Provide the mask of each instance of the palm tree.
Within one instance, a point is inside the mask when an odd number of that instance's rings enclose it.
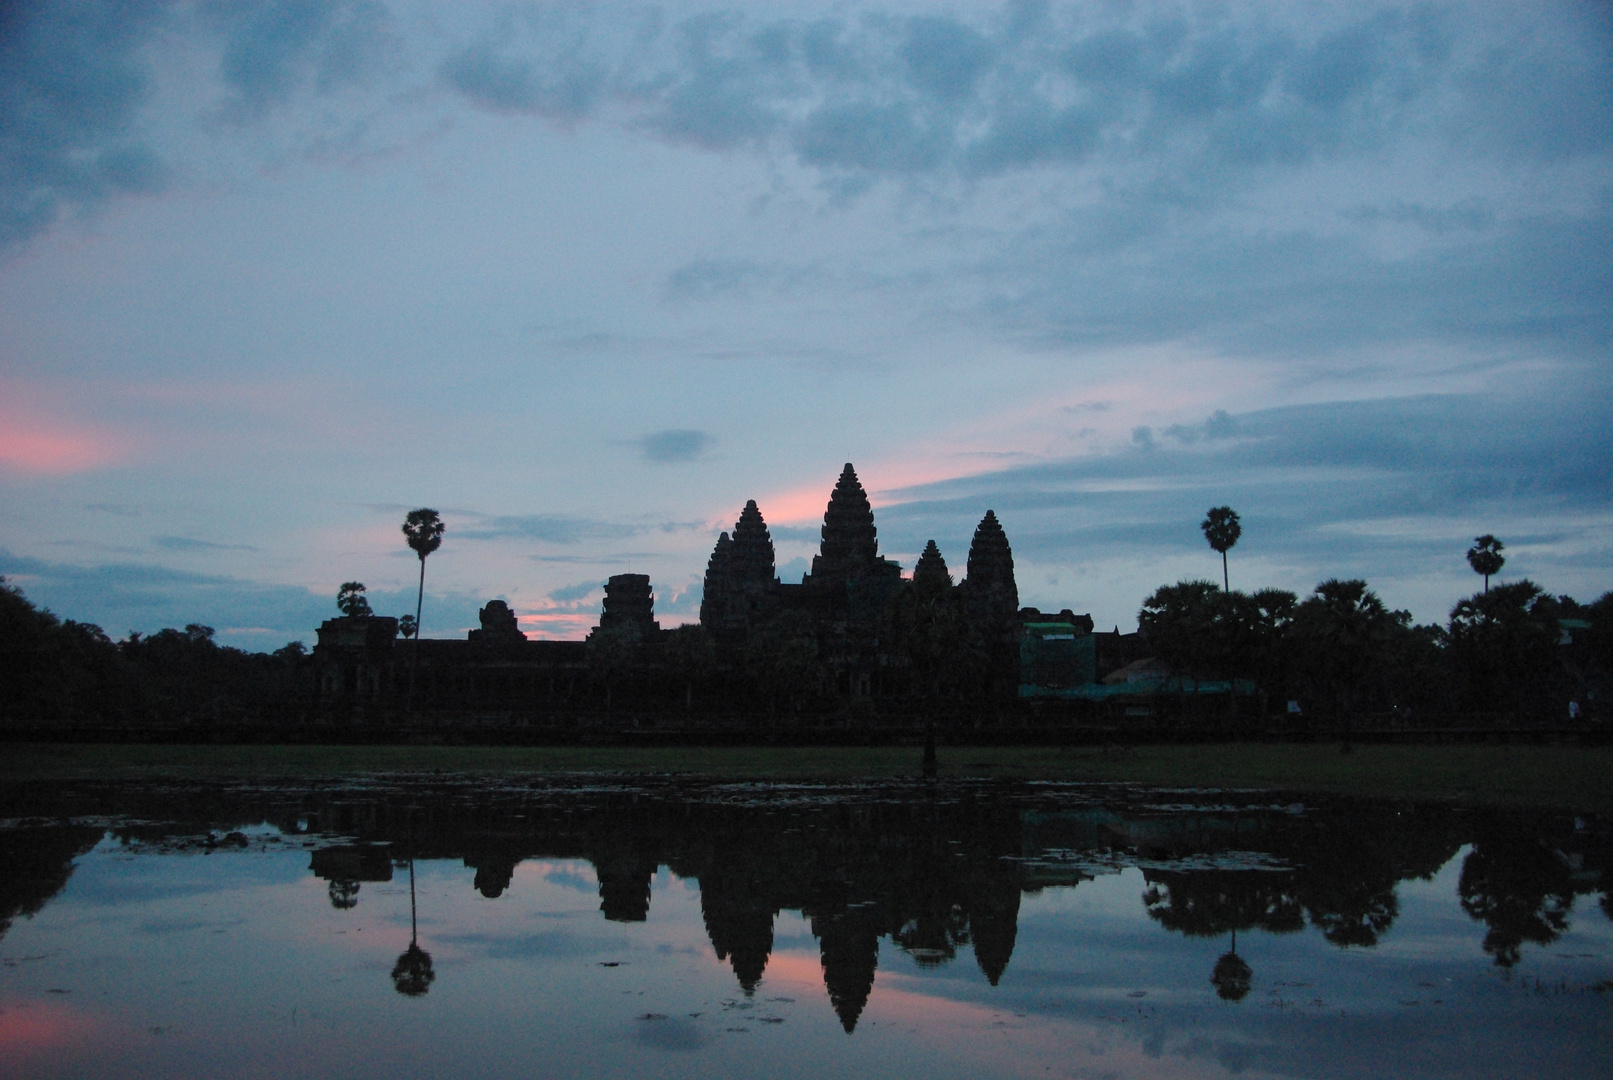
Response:
[[[1490,576],[1498,574],[1506,560],[1500,553],[1504,548],[1504,544],[1492,535],[1486,534],[1476,538],[1474,547],[1468,550],[1466,557],[1473,570],[1484,576],[1484,591],[1488,593],[1488,585]]]
[[[408,545],[417,555],[420,561],[419,590],[417,594],[417,610],[414,624],[416,629],[410,671],[410,683],[407,708],[411,711],[419,651],[419,630],[421,611],[423,603],[423,586],[426,557],[439,548],[446,528],[436,510],[428,508],[419,508],[408,513],[402,527]]]
[[[1241,527],[1238,514],[1229,507],[1210,508],[1200,527],[1212,549],[1220,553],[1223,559],[1223,591],[1229,591],[1227,564],[1227,552],[1237,542],[1241,535]]]

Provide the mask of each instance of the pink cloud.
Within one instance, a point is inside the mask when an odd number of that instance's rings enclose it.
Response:
[[[0,466],[26,474],[59,475],[85,471],[116,462],[120,455],[106,436],[33,420],[9,416],[0,421]]]

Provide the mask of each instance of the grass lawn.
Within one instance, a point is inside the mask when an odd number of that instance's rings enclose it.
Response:
[[[1613,748],[1542,746],[1358,746],[1344,755],[1336,744],[1211,744],[1098,748],[941,746],[938,766],[942,776],[1020,778],[1214,788],[1260,788],[1287,792],[1338,794],[1613,812]],[[586,773],[684,774],[759,779],[867,779],[918,774],[921,752],[917,747],[827,748],[716,747],[710,748],[126,745],[26,744],[0,747],[0,780],[306,778],[375,774],[448,772],[487,775]]]

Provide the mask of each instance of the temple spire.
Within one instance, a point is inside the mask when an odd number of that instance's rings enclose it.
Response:
[[[732,564],[734,579],[743,589],[766,589],[774,583],[775,571],[775,553],[771,537],[756,501],[748,500],[735,526],[732,536]]]
[[[852,464],[847,462],[830,497],[822,526],[820,552],[813,560],[811,573],[814,579],[855,577],[867,572],[877,561],[877,532],[870,503]]]
[[[915,590],[923,597],[931,597],[946,593],[951,587],[953,583],[944,559],[933,539],[928,542],[915,567],[912,580]]]

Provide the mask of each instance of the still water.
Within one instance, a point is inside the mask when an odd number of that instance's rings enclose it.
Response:
[[[382,778],[328,785],[62,785],[5,791],[0,813],[0,1076],[327,1077],[759,1076],[778,1077],[1593,1077],[1613,1074],[1613,928],[1607,823],[1583,817],[1344,802],[1307,806],[1280,795],[1009,783],[822,785]]]

